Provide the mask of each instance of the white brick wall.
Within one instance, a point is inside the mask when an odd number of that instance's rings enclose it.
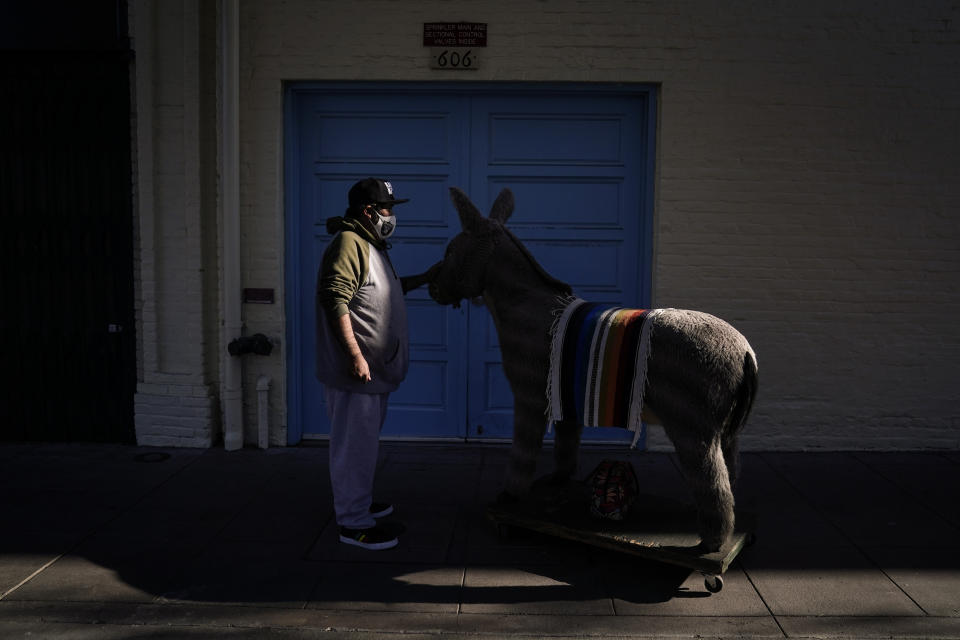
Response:
[[[135,400],[137,444],[148,446],[208,447],[212,444],[216,407],[208,386],[171,385],[140,383]]]
[[[138,444],[149,445],[209,447],[218,435],[217,379],[217,279],[215,169],[216,124],[209,107],[215,100],[215,68],[207,40],[215,30],[215,14],[202,4],[143,1],[132,3],[130,20],[136,52],[136,116],[138,234],[138,340],[140,345],[137,392],[135,398],[135,430]]]
[[[908,3],[844,2],[640,2],[585,0],[445,2],[264,0],[241,3],[241,181],[244,286],[273,287],[283,301],[282,84],[284,80],[541,81],[659,83],[654,278],[654,303],[707,310],[729,319],[749,337],[759,355],[761,394],[743,446],[756,449],[960,448],[960,413],[955,362],[960,361],[960,96],[960,8],[945,0]],[[490,30],[482,68],[468,75],[430,70],[421,41],[422,22],[450,20],[487,22]],[[258,375],[270,375],[274,443],[285,441],[285,365],[282,346],[273,356],[245,361],[245,399],[250,440]],[[244,305],[246,327],[276,337],[284,335],[283,305]],[[197,364],[158,337],[160,357],[192,371]],[[167,319],[177,327],[198,327],[186,308]],[[158,187],[181,193],[176,174],[168,186],[162,165],[155,172]],[[146,299],[143,312],[145,328],[159,320]],[[147,299],[150,280],[163,273],[141,266]],[[172,232],[189,234],[190,217]],[[144,246],[144,263],[156,259]]]

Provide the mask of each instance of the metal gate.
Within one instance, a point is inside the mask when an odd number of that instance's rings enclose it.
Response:
[[[10,440],[133,442],[133,399],[136,385],[134,327],[130,130],[129,54],[124,52],[9,54],[0,55],[0,66],[7,87],[0,105],[0,206],[7,229],[0,236],[3,290],[4,369],[15,381],[4,385],[0,438]]]

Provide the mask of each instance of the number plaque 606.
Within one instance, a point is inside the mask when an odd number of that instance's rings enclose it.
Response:
[[[431,51],[431,68],[438,69],[461,70],[472,70],[478,68],[479,59],[472,49],[435,49]]]

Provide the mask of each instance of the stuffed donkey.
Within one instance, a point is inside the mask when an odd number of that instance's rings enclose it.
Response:
[[[461,300],[482,296],[499,334],[504,369],[514,397],[514,425],[512,449],[502,499],[516,499],[528,492],[534,476],[536,461],[549,421],[556,427],[554,480],[563,481],[576,472],[582,425],[639,427],[640,420],[662,424],[674,447],[696,503],[701,547],[708,552],[720,549],[734,529],[734,501],[731,489],[737,473],[737,440],[756,394],[758,363],[748,341],[729,324],[709,314],[679,309],[631,310],[587,303],[573,296],[571,287],[549,275],[505,225],[514,208],[513,193],[504,188],[486,219],[462,191],[450,189],[463,229],[449,244],[440,268],[432,273],[429,293],[437,303],[458,305]]]

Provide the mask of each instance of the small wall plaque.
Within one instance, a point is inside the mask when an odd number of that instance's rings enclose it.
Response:
[[[434,23],[423,23],[423,46],[434,48],[474,48],[487,46],[487,23],[477,23],[467,22],[449,23],[438,22]]]
[[[275,300],[274,289],[270,288],[245,288],[243,291],[243,303],[264,304],[274,304]]]
[[[487,46],[487,23],[459,22],[432,22],[423,24],[423,46],[430,49],[430,68],[448,70],[475,70],[479,68],[481,59],[480,50]]]

